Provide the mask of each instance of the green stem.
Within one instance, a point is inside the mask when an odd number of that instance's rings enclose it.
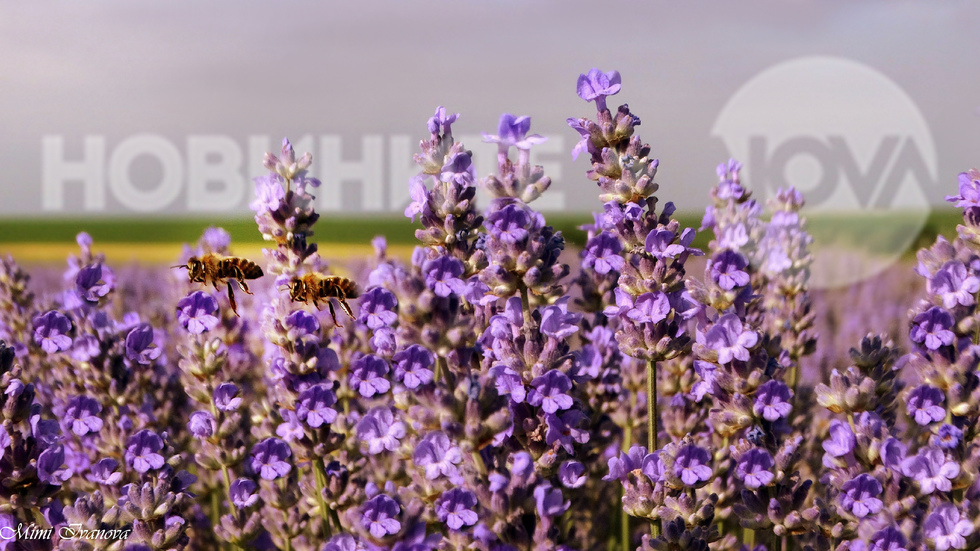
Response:
[[[659,442],[657,428],[657,423],[659,419],[659,409],[657,388],[656,367],[656,361],[650,360],[647,365],[647,386],[648,432],[648,448],[651,453],[659,448]]]
[[[313,461],[313,469],[316,486],[317,496],[317,500],[324,526],[324,529],[327,539],[332,538],[332,532],[328,508],[325,500],[323,497],[323,490],[326,485],[326,476],[323,458],[315,458]]]
[[[217,527],[220,521],[220,498],[219,494],[216,490],[212,489],[211,494],[211,518],[212,526]]]
[[[743,543],[747,545],[750,550],[754,549],[755,545],[755,531],[750,529],[745,529],[744,532]]]
[[[622,551],[631,551],[630,546],[630,516],[620,507],[621,525]],[[621,494],[625,492],[625,489],[621,489]]]
[[[628,452],[632,444],[633,422],[629,417],[635,409],[636,403],[636,393],[632,392],[630,397],[631,403],[631,407],[627,412],[627,418],[625,422],[622,448],[624,452]],[[630,551],[630,517],[620,506],[621,529],[622,551]],[[625,494],[625,488],[620,488],[620,504]]]

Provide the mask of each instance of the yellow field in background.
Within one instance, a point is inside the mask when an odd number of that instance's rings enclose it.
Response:
[[[178,259],[182,251],[183,244],[175,243],[110,243],[100,242],[93,246],[94,250],[105,254],[107,262],[118,265],[133,262],[144,264],[172,264]],[[20,263],[64,263],[69,255],[79,253],[79,247],[73,243],[0,243],[0,255],[11,256]],[[319,244],[319,254],[327,259],[336,259],[365,258],[373,256],[374,252],[370,245],[352,244]],[[263,244],[241,244],[233,247],[232,254],[254,259],[262,259]],[[405,245],[388,245],[388,256],[409,259],[415,246]]]

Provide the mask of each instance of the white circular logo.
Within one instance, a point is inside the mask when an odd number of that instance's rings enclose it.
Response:
[[[811,288],[827,288],[851,284],[876,274],[897,260],[915,240],[929,216],[930,208],[923,186],[938,179],[937,155],[929,126],[914,102],[897,84],[875,69],[848,59],[819,56],[793,59],[770,67],[749,80],[731,97],[718,116],[711,132],[722,139],[732,156],[744,163],[742,182],[762,204],[781,187],[793,186],[805,194],[808,228],[814,239],[814,261]]]

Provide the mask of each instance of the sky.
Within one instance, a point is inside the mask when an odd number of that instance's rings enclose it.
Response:
[[[392,213],[404,209],[415,147],[437,105],[462,114],[453,131],[475,153],[480,176],[494,171],[494,148],[480,142],[481,132],[494,133],[501,112],[531,116],[532,131],[550,138],[534,155],[555,181],[541,209],[585,212],[601,208],[585,156],[573,162],[569,153],[579,137],[564,120],[594,115],[594,108],[574,95],[576,78],[593,67],[622,73],[622,90],[609,104],[627,103],[642,121],[638,131],[660,161],[660,197],[687,211],[704,209],[717,164],[739,154],[749,188],[755,175],[762,197],[779,181],[811,191],[825,210],[928,208],[956,190],[957,174],[980,164],[980,33],[976,32],[980,4],[967,2],[762,1],[722,2],[387,0],[368,2],[217,0],[211,2],[106,0],[69,2],[34,1],[0,3],[0,216],[99,216],[233,214],[248,212],[252,178],[263,173],[255,159],[286,136],[312,149],[316,173],[324,181],[322,211]]]

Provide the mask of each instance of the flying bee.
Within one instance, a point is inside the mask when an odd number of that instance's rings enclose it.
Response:
[[[172,268],[187,268],[190,282],[203,283],[206,287],[209,283],[217,290],[219,283],[226,283],[230,305],[234,313],[238,317],[237,306],[231,280],[235,281],[243,292],[252,295],[245,280],[250,279],[256,279],[263,276],[263,271],[258,265],[247,259],[222,255],[215,253],[208,253],[200,257],[190,257],[185,265],[172,266]]]
[[[338,276],[326,276],[315,273],[309,273],[299,277],[293,277],[288,286],[291,300],[297,302],[311,303],[319,310],[318,301],[322,300],[327,302],[334,324],[338,327],[342,327],[338,322],[331,299],[337,299],[342,309],[352,319],[356,319],[346,299],[358,298],[356,283],[349,279]]]

